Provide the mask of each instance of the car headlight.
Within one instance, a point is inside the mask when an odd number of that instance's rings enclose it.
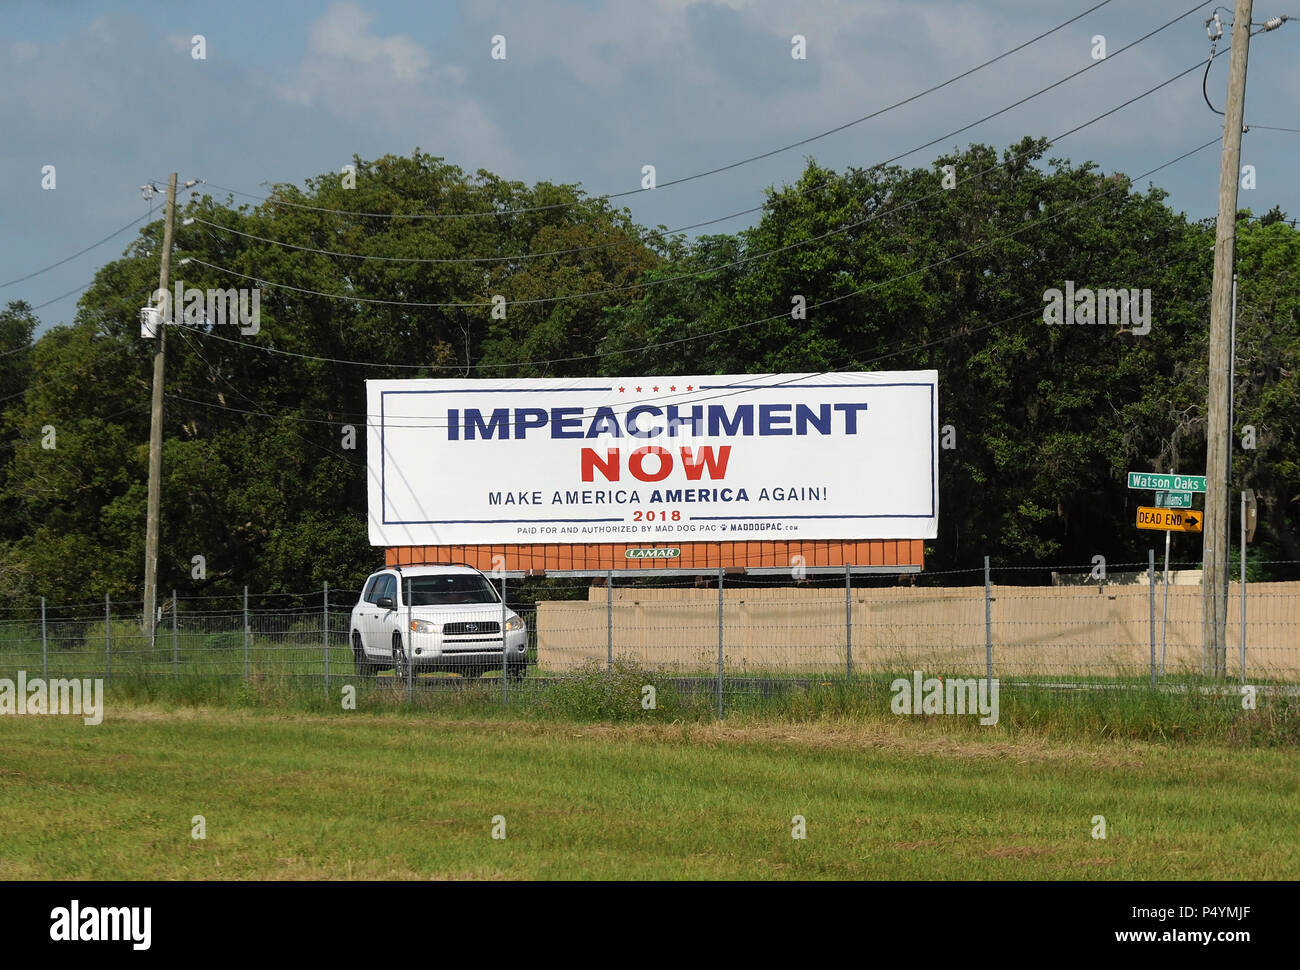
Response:
[[[410,631],[418,633],[434,633],[438,632],[438,626],[432,622],[413,618],[410,622]]]
[[[509,632],[517,631],[525,629],[525,623],[518,615],[512,615],[507,619],[505,628]]]

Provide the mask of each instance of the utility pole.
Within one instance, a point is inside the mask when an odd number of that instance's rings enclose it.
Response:
[[[165,343],[168,322],[175,310],[170,305],[168,292],[177,178],[174,171],[169,179],[159,282],[161,318],[159,322],[154,359],[151,413],[144,590],[143,631],[147,633],[152,648],[156,631],[157,568],[159,556],[163,402]]]
[[[1229,464],[1228,459],[1230,428],[1228,409],[1229,334],[1235,249],[1235,234],[1245,90],[1253,0],[1235,0],[1221,164],[1210,321],[1207,411],[1207,482],[1203,552],[1203,647],[1212,677],[1226,675],[1227,567]]]

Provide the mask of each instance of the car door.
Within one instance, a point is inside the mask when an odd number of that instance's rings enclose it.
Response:
[[[372,601],[369,605],[371,616],[371,630],[367,640],[367,649],[375,655],[386,657],[391,656],[392,646],[392,634],[396,627],[396,615],[397,587],[396,578],[391,574],[385,574],[380,579],[372,593]],[[393,603],[394,607],[385,607],[378,605],[378,600],[387,596]]]
[[[368,581],[357,609],[357,629],[361,636],[363,648],[368,655],[378,655],[383,647],[383,654],[387,656],[387,647],[379,642],[381,634],[378,628],[382,611],[376,603],[385,577],[383,573],[371,577]]]
[[[379,577],[373,575],[368,578],[358,601],[354,606],[351,619],[352,628],[358,634],[363,651],[368,650],[368,644],[370,617],[372,610],[370,599]]]

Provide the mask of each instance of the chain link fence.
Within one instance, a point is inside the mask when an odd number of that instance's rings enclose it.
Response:
[[[378,642],[358,607],[359,591],[324,588],[316,593],[170,598],[162,603],[153,637],[142,630],[141,600],[0,609],[0,675],[57,678],[163,677],[285,682],[328,689],[365,683],[407,693],[462,690],[477,682],[508,703],[514,695],[534,695],[571,677],[618,670],[705,700],[721,714],[737,700],[827,684],[914,676],[984,677],[1062,687],[1152,686],[1205,676],[1256,684],[1300,685],[1300,582],[1254,582],[1230,584],[1227,651],[1217,658],[1204,655],[1201,634],[1202,591],[1198,569],[1177,568],[1167,585],[1153,561],[1098,570],[1096,565],[1051,568],[1001,566],[897,576],[853,572],[777,576],[717,573],[691,576],[507,579],[503,615],[440,613],[436,633],[411,630],[412,615],[375,608]],[[503,654],[501,629],[517,614],[525,628],[508,632],[510,650]]]

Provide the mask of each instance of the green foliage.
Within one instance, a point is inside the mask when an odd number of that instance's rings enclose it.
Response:
[[[125,665],[153,660],[170,649],[162,642],[151,648],[149,637],[143,633],[138,621],[113,618],[109,624],[110,639],[106,640],[104,619],[87,624],[83,649],[97,653],[107,650],[111,657],[111,663],[120,669]]]
[[[179,259],[188,256],[299,289],[265,287],[257,336],[207,324],[168,328],[160,588],[186,596],[332,589],[355,591],[378,560],[366,528],[365,378],[434,376],[517,377],[935,368],[940,375],[940,424],[954,426],[957,448],[940,452],[941,525],[926,554],[931,569],[979,567],[983,556],[1020,565],[1144,560],[1150,538],[1132,528],[1133,507],[1144,497],[1125,488],[1128,469],[1199,471],[1204,463],[1206,344],[1213,229],[1169,208],[1160,188],[1137,189],[1124,175],[1048,157],[1045,140],[1027,138],[1001,152],[980,144],[941,156],[932,167],[831,170],[811,161],[795,183],[772,189],[757,224],[735,234],[669,239],[571,185],[524,185],[481,171],[472,174],[424,152],[357,161],[356,188],[344,189],[333,172],[273,188],[272,200],[253,208],[203,195],[182,211],[218,225],[177,227],[174,278],[189,286],[230,286],[226,275]],[[0,598],[17,606],[139,597],[143,555],[152,347],[138,337],[138,309],[156,285],[161,223],[152,223],[123,257],[102,267],[71,324],[50,328],[28,349],[36,317],[19,301],[0,314],[0,377]],[[1259,493],[1260,521],[1253,558],[1300,561],[1300,376],[1300,234],[1276,211],[1240,224],[1234,481]],[[1068,280],[1081,286],[1151,289],[1154,311],[1149,335],[1122,334],[1111,327],[1047,326],[1042,294]],[[483,219],[385,219],[430,212],[484,213]],[[498,293],[509,301],[505,320],[491,317],[488,300]],[[957,187],[942,188],[942,165],[955,166]],[[1239,444],[1246,424],[1257,429],[1254,451]],[[206,557],[206,577],[191,575],[195,555]],[[796,295],[807,303],[806,319],[791,317]],[[55,449],[41,446],[48,426],[58,433]],[[1285,569],[1269,566],[1263,578],[1290,578]],[[354,428],[355,448],[345,448],[345,424]],[[348,258],[329,251],[407,261]]]
[[[244,645],[244,633],[240,631],[222,631],[206,635],[203,641],[204,649],[212,651],[219,651],[242,650]]]
[[[563,719],[620,722],[656,720],[671,720],[684,714],[685,706],[670,681],[662,674],[645,669],[629,658],[615,658],[612,666],[594,660],[560,676],[556,682],[548,686],[538,702],[539,709],[547,715]],[[654,696],[655,706],[652,710],[643,707],[643,698]],[[646,692],[646,687],[653,688],[653,696]]]
[[[194,263],[181,268],[185,255],[289,286],[364,300],[478,304],[440,308],[355,302],[264,286],[258,335],[208,324],[168,327],[159,587],[181,595],[298,592],[323,586],[355,591],[379,560],[366,528],[365,378],[428,376],[512,376],[584,374],[605,330],[604,312],[632,293],[557,302],[516,302],[633,285],[661,259],[662,238],[573,186],[512,183],[482,171],[472,175],[418,150],[409,158],[358,159],[356,189],[343,189],[335,173],[307,179],[305,187],[276,186],[275,200],[360,213],[533,211],[481,219],[384,219],[273,204],[237,208],[207,196],[190,201],[182,212],[246,235],[201,226],[177,227],[172,281],[193,287],[247,285]],[[0,399],[9,399],[0,498],[0,598],[30,605],[39,595],[61,602],[140,596],[146,498],[152,346],[138,338],[138,311],[157,284],[161,223],[152,223],[123,258],[104,266],[83,298],[74,324],[50,328],[31,351],[0,359]],[[0,339],[5,349],[27,342],[35,322],[25,304],[13,304],[0,318]],[[495,262],[450,264],[363,260],[283,248],[254,237],[324,250],[400,259],[478,258]],[[491,320],[486,299],[497,292],[512,302],[505,320]],[[41,428],[57,428],[57,448],[41,448]],[[194,555],[206,557],[206,578],[191,575]],[[517,360],[575,359],[554,365],[516,365]],[[363,361],[401,366],[362,367],[333,361]],[[344,447],[345,425],[353,426],[354,447]],[[543,255],[577,247],[574,258]]]

